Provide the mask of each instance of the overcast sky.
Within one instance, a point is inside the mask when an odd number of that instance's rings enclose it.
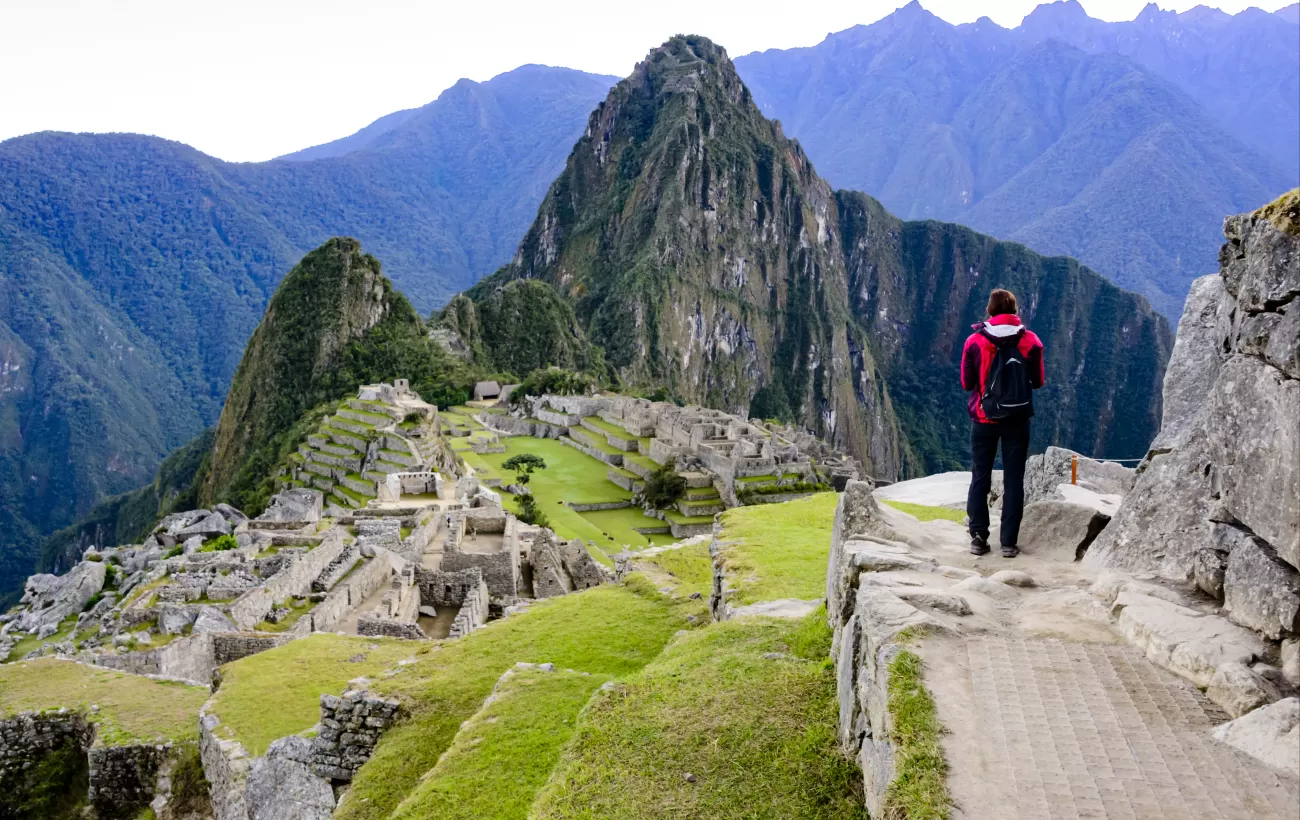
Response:
[[[405,0],[0,0],[0,139],[41,130],[139,132],[180,140],[225,160],[262,160],[350,134],[385,113],[426,104],[462,76],[481,81],[528,62],[557,65],[622,76],[650,49],[676,33],[702,33],[723,45],[733,57],[760,49],[813,45],[830,32],[877,20],[904,3],[899,0],[797,2],[757,0],[654,0],[632,4],[616,0],[484,1],[427,2]],[[969,22],[983,15],[1012,28],[1038,3],[1033,0],[921,0],[926,8],[952,23]],[[1090,15],[1107,20],[1132,20],[1146,0],[1082,0]],[[1271,12],[1294,0],[1226,0],[1217,5],[1232,14],[1254,4]],[[1198,0],[1163,0],[1161,7],[1186,10]]]

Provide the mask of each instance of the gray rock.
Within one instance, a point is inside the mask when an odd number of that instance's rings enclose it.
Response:
[[[1077,458],[1077,484],[1096,493],[1124,495],[1132,488],[1134,481],[1134,470],[1112,462],[1100,462],[1066,449],[1053,446],[1040,455],[1031,456],[1027,461],[1024,485],[1026,504],[1054,499],[1058,485],[1071,483],[1072,471],[1072,460]]]
[[[965,598],[959,595],[920,590],[896,589],[895,593],[898,597],[912,605],[936,610],[958,616],[966,616],[972,614],[971,607]]]
[[[195,621],[196,613],[186,607],[167,604],[163,604],[157,607],[158,613],[158,628],[164,634],[180,634]]]
[[[1289,638],[1282,640],[1280,648],[1281,670],[1284,677],[1291,685],[1300,688],[1300,638]]]
[[[1213,466],[1214,484],[1230,514],[1275,548],[1279,556],[1293,567],[1300,567],[1300,458],[1295,457],[1300,447],[1300,381],[1284,377],[1280,371],[1251,356],[1234,356],[1223,366],[1209,398],[1209,417],[1212,421],[1207,453]]]
[[[1220,616],[1204,613],[1169,601],[1142,594],[1125,585],[1115,598],[1111,615],[1117,615],[1116,628],[1127,640],[1144,651],[1149,660],[1186,678],[1201,687],[1208,687],[1220,666],[1233,663],[1245,666],[1268,654],[1268,649],[1256,634]]]
[[[1199,550],[1193,555],[1193,580],[1200,589],[1217,600],[1222,601],[1224,596],[1224,581],[1227,565],[1227,553],[1219,550],[1207,547]]]
[[[1110,517],[1089,506],[1054,500],[1043,500],[1025,506],[1020,534],[1020,548],[1027,554],[1062,561],[1070,562],[1080,559],[1096,538],[1110,521]]]
[[[258,520],[278,522],[316,522],[320,520],[322,512],[323,496],[320,491],[300,488],[283,491],[272,497],[266,510],[259,516]]]
[[[1167,450],[1180,446],[1191,430],[1203,416],[1205,408],[1205,389],[1217,376],[1223,357],[1216,330],[1218,325],[1221,301],[1225,293],[1222,279],[1217,273],[1198,278],[1192,283],[1177,330],[1177,336],[1166,371],[1163,386],[1163,409],[1161,429],[1151,446],[1152,450]]]
[[[880,552],[873,549],[857,549],[852,553],[852,566],[861,571],[880,572],[899,570],[909,570],[927,572],[933,571],[935,565],[924,559],[915,557],[904,554]],[[869,544],[873,542],[850,542],[847,546],[851,549],[853,544]]]
[[[1263,354],[1266,361],[1280,370],[1291,379],[1300,379],[1300,305],[1293,300],[1272,330]]]
[[[1015,588],[1002,583],[981,577],[970,577],[954,585],[951,589],[979,593],[999,601],[1011,601],[1017,599],[1019,595]]]
[[[329,781],[313,773],[311,766],[312,742],[304,738],[290,735],[272,742],[265,756],[253,760],[247,779],[245,797],[249,820],[328,820],[332,815],[335,804],[333,789]]]
[[[1261,539],[1222,524],[1216,524],[1215,528],[1231,532],[1236,543],[1227,556],[1223,585],[1225,610],[1234,622],[1247,626],[1273,639],[1295,636],[1300,630],[1300,575],[1293,567],[1277,558],[1270,546]]]
[[[996,572],[988,578],[990,581],[1011,586],[1026,588],[1035,586],[1036,584],[1033,578],[1023,571],[1013,570],[1008,569]]]
[[[1215,739],[1227,744],[1273,767],[1289,773],[1293,777],[1300,777],[1300,698],[1290,697],[1262,707],[1218,727],[1212,732]]]
[[[214,506],[214,511],[222,516],[230,525],[233,528],[241,524],[245,523],[250,519],[243,512],[226,503],[219,503]]]
[[[1231,717],[1235,718],[1279,699],[1279,694],[1269,681],[1244,664],[1231,662],[1219,666],[1212,677],[1206,691],[1207,697],[1222,708]]]
[[[205,539],[204,536],[195,534],[185,539],[182,546],[183,554],[189,555],[199,551],[202,547]]]
[[[199,611],[194,623],[193,634],[235,632],[239,630],[232,620],[218,608],[211,606],[203,606]]]
[[[1266,310],[1272,304],[1283,303],[1300,291],[1300,238],[1290,236],[1280,231],[1265,218],[1251,214],[1243,214],[1226,218],[1223,231],[1227,240],[1220,253],[1221,274],[1227,291],[1235,298],[1241,310],[1254,313]]]
[[[56,626],[67,617],[80,614],[89,600],[103,588],[106,575],[106,568],[104,562],[84,561],[74,566],[66,575],[58,576],[44,574],[30,576],[25,584],[22,602],[28,606],[14,621],[14,628],[24,632],[38,632],[43,626]]]
[[[217,537],[231,533],[231,525],[225,518],[216,512],[213,512],[175,533],[177,539],[186,540],[194,536],[200,536],[205,539]]]

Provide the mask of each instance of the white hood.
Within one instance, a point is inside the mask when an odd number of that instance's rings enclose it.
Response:
[[[1016,335],[1024,330],[1023,325],[1017,324],[1000,324],[996,325],[986,321],[984,324],[984,330],[991,336],[999,338],[1005,338]]]

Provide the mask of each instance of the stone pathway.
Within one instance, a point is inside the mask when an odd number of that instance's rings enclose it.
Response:
[[[1300,815],[1300,790],[1293,781],[1210,737],[1209,730],[1227,717],[1190,684],[1153,665],[1133,646],[1025,639],[1012,636],[986,636],[966,639],[965,667],[978,738],[983,738],[983,777],[1006,780],[999,800],[998,820],[1090,818],[1177,820],[1183,818],[1275,818],[1293,820]],[[968,817],[992,816],[977,805],[958,805],[959,814]]]

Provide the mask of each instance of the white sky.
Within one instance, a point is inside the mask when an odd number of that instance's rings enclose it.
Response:
[[[350,134],[385,113],[426,104],[462,76],[481,81],[525,63],[557,65],[622,76],[650,49],[677,32],[703,34],[722,44],[733,57],[756,50],[813,45],[830,32],[874,21],[892,12],[904,0],[798,3],[782,0],[654,0],[635,4],[609,0],[424,2],[413,0],[0,0],[0,139],[41,130],[138,132],[179,140],[226,160],[261,160]],[[922,0],[927,9],[954,24],[984,16],[1011,28],[1038,4],[1036,0]],[[1108,20],[1133,19],[1146,0],[1082,0],[1091,16]],[[1233,14],[1253,4],[1272,12],[1294,0],[1224,0],[1216,5]],[[1161,7],[1187,10],[1199,0],[1162,0]]]

